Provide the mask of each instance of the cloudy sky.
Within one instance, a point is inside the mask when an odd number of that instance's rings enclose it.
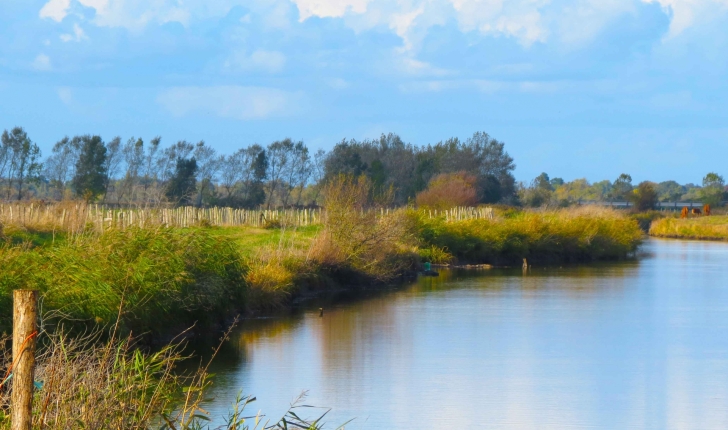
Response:
[[[0,129],[22,125],[45,152],[62,136],[95,132],[105,138],[139,136],[148,139],[160,134],[167,145],[181,139],[206,141],[223,153],[238,147],[288,137],[305,140],[311,147],[328,149],[343,138],[371,138],[394,131],[413,144],[433,143],[452,136],[466,137],[480,129],[503,141],[516,162],[518,180],[528,180],[543,171],[569,179],[585,177],[591,180],[614,179],[624,171],[639,179],[697,182],[710,170],[728,175],[728,0],[123,0],[0,0]]]

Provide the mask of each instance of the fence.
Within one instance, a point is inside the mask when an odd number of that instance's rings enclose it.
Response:
[[[102,205],[88,205],[80,204],[41,205],[37,204],[0,204],[0,222],[7,224],[36,225],[52,225],[58,229],[74,231],[86,228],[90,224],[96,229],[102,231],[109,228],[127,228],[131,226],[161,225],[173,227],[187,227],[204,224],[219,226],[251,226],[260,227],[270,222],[277,221],[284,225],[297,226],[306,226],[319,223],[321,219],[321,209],[251,210],[215,207],[211,208],[182,207],[178,208],[112,209]]]
[[[172,208],[134,208],[124,209],[110,208],[103,205],[88,205],[80,203],[43,204],[33,203],[0,203],[0,223],[8,225],[18,224],[25,226],[51,226],[56,229],[66,231],[80,231],[92,227],[99,232],[110,228],[123,229],[134,226],[162,225],[172,227],[187,227],[207,224],[217,226],[246,226],[261,227],[273,221],[285,226],[298,227],[320,224],[324,212],[320,209],[294,209],[254,210],[217,207],[207,208],[188,207]],[[445,210],[422,210],[430,217],[445,217],[448,222],[472,219],[494,219],[493,209],[489,207],[456,207]],[[382,217],[387,215],[395,209],[380,209]]]
[[[659,202],[655,205],[655,209],[680,210],[684,207],[695,208],[702,208],[705,203],[699,202]],[[582,205],[589,205],[610,206],[616,208],[630,208],[634,207],[634,203],[626,201],[607,201],[585,200],[580,200],[575,203]],[[725,204],[727,202],[721,202],[721,205]]]

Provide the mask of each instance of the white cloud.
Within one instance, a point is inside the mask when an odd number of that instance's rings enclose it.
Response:
[[[57,94],[59,98],[64,104],[69,105],[72,103],[73,99],[72,92],[71,88],[67,87],[59,87],[57,90]]]
[[[284,68],[286,61],[285,55],[277,51],[256,50],[249,56],[243,49],[230,54],[223,64],[223,69],[228,72],[233,72],[259,70],[271,73],[275,73],[280,72]]]
[[[490,94],[503,92],[514,93],[532,93],[547,94],[569,89],[575,91],[578,87],[576,83],[565,81],[516,81],[500,80],[478,79],[444,79],[442,80],[428,80],[414,81],[403,84],[399,87],[400,91],[407,93],[416,93],[439,92],[457,90],[476,91],[481,93]]]
[[[39,18],[49,18],[55,21],[59,22],[63,20],[67,14],[70,7],[71,0],[49,0],[41,9],[39,13]]]
[[[641,0],[647,3],[658,3],[671,17],[670,27],[668,37],[672,37],[676,36],[697,23],[712,19],[720,12],[725,12],[728,7],[728,0]]]
[[[526,46],[539,41],[545,41],[548,32],[541,18],[541,9],[549,5],[549,0],[415,0],[394,2],[390,0],[292,0],[298,7],[301,21],[313,16],[324,17],[344,17],[350,25],[358,31],[379,26],[388,27],[403,39],[405,50],[416,49],[418,44],[424,37],[429,28],[447,23],[447,19],[454,19],[462,31],[468,32],[475,31],[485,34],[504,35],[514,37]]]
[[[44,71],[51,70],[51,63],[50,58],[46,55],[41,53],[33,60],[32,66],[35,70]]]
[[[67,16],[69,10],[74,3],[94,10],[92,21],[96,25],[103,27],[123,27],[137,32],[152,23],[161,24],[168,22],[178,22],[184,25],[188,25],[191,19],[204,19],[210,17],[221,17],[228,13],[233,6],[249,3],[249,0],[230,0],[210,1],[194,0],[188,1],[169,0],[48,0],[39,12],[40,18],[50,18],[59,22]]]
[[[561,41],[567,46],[576,47],[584,46],[590,42],[612,21],[622,15],[636,13],[636,3],[631,1],[617,0],[583,0],[572,5],[565,6],[558,11],[560,17],[556,30]]]
[[[60,35],[60,39],[64,42],[68,42],[72,41],[79,42],[83,39],[87,39],[88,38],[85,34],[82,28],[76,23],[74,23],[73,30],[73,34],[64,34]]]
[[[192,87],[175,87],[164,91],[158,96],[157,101],[175,116],[183,116],[193,113],[211,113],[221,117],[242,120],[254,120],[293,115],[299,110],[302,97],[300,93],[292,93],[273,88],[237,86]]]
[[[366,12],[368,4],[371,0],[336,0],[332,1],[322,0],[293,0],[299,11],[300,20],[303,21],[313,16],[322,17],[341,17],[350,11],[359,14]]]

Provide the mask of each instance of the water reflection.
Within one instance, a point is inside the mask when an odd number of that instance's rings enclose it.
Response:
[[[324,317],[318,315],[319,304],[287,316],[266,320],[246,321],[233,338],[226,353],[215,363],[216,381],[212,410],[224,410],[240,388],[259,397],[258,407],[273,416],[281,414],[301,390],[310,390],[308,403],[332,407],[331,424],[358,417],[348,428],[406,429],[449,428],[531,429],[536,428],[693,428],[708,429],[728,427],[728,244],[649,240],[642,261],[577,267],[532,268],[525,276],[520,270],[449,271],[436,278],[423,278],[405,288],[348,301],[326,302]]]

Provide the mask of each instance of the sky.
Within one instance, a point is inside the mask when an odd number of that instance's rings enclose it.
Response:
[[[240,147],[289,137],[306,142],[310,147],[329,149],[344,138],[366,139],[393,132],[415,145],[427,145],[455,136],[465,138],[480,130],[503,142],[516,163],[515,178],[526,182],[542,172],[569,180],[584,177],[592,181],[615,178],[623,171],[636,180],[699,182],[709,170],[728,176],[728,135],[728,0],[145,0],[0,0],[0,130],[22,125],[46,155],[56,141],[67,135],[99,134],[106,139],[162,136],[162,143],[203,140],[224,154]]]

